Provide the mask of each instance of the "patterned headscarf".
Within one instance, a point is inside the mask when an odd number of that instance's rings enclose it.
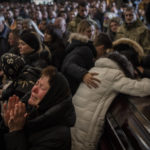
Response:
[[[22,57],[20,56],[15,55],[15,54],[10,53],[6,53],[2,55],[1,58],[1,66],[4,72],[8,79],[12,79],[12,80],[16,79],[19,74],[24,67],[25,65],[25,63]]]

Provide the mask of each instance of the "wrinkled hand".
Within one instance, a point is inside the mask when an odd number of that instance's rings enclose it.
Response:
[[[10,113],[12,109],[13,111],[15,107],[15,103],[16,105],[19,101],[19,98],[16,96],[14,95],[10,97],[8,101],[8,103],[4,103],[3,105],[2,112],[3,115],[2,116],[4,120],[6,126],[8,126],[8,122],[10,118]]]
[[[100,80],[94,77],[95,76],[99,74],[97,73],[89,73],[85,74],[83,78],[83,82],[90,88],[95,87],[93,88],[97,88],[98,87],[98,83],[100,83]]]
[[[20,101],[19,103],[18,101],[17,105],[16,103],[14,109],[10,111],[10,117],[8,123],[8,127],[10,132],[17,131],[23,129],[25,122],[26,116],[27,116],[25,104]]]

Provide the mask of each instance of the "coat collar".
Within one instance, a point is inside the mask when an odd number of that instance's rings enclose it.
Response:
[[[88,37],[79,33],[74,33],[70,34],[69,40],[68,40],[70,44],[72,41],[73,40],[78,40],[85,43],[88,43],[89,39]]]

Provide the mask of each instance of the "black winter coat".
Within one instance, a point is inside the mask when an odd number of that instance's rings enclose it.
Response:
[[[2,100],[8,100],[9,97],[15,94],[16,95],[20,98],[22,98],[27,92],[31,90],[33,86],[39,77],[41,72],[38,68],[34,68],[30,66],[26,65],[22,70],[18,76],[17,76],[15,80],[13,80],[11,84],[4,90],[3,89],[2,96]]]
[[[66,56],[63,63],[61,71],[65,75],[69,82],[72,93],[74,95],[79,85],[83,80],[84,75],[87,73],[90,68],[94,66],[94,59],[96,56],[96,51],[92,43],[93,42],[85,41],[87,42],[81,40],[82,36],[80,34],[80,39],[73,39],[71,44],[70,44],[66,50],[68,54]]]
[[[3,146],[4,150],[59,150],[71,150],[71,138],[70,127],[74,125],[76,117],[75,116],[75,111],[72,102],[72,97],[69,91],[69,86],[65,78],[59,73],[55,77],[51,86],[50,90],[48,91],[46,95],[40,103],[38,108],[36,108],[30,105],[28,105],[28,100],[31,94],[32,93],[28,93],[24,98],[23,96],[22,101],[26,103],[27,107],[27,112],[29,112],[29,116],[27,117],[25,125],[23,129],[19,131],[9,132],[8,132],[6,127],[2,124],[1,123],[0,130],[0,139],[1,148]]]
[[[0,34],[0,58],[4,53],[8,52],[9,48],[8,37],[10,30],[5,24],[4,29]]]
[[[44,50],[40,52],[35,52],[31,54],[23,56],[24,59],[26,64],[29,65],[34,66],[32,67],[37,67],[41,68],[41,69],[46,67],[46,66],[50,65],[51,60],[50,55],[50,53],[46,50]]]
[[[67,99],[62,103],[57,106],[53,107],[53,111],[51,108],[42,115],[35,119],[28,120],[27,122],[24,130],[14,132],[5,134],[5,140],[6,150],[71,150],[71,141],[70,126],[73,126],[75,120],[74,113],[74,109],[72,105],[71,98],[71,97]]]

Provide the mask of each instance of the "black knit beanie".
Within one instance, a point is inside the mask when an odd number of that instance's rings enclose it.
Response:
[[[35,33],[29,32],[24,32],[20,35],[20,39],[22,40],[32,48],[36,51],[38,51],[40,47],[40,42],[38,38]]]

